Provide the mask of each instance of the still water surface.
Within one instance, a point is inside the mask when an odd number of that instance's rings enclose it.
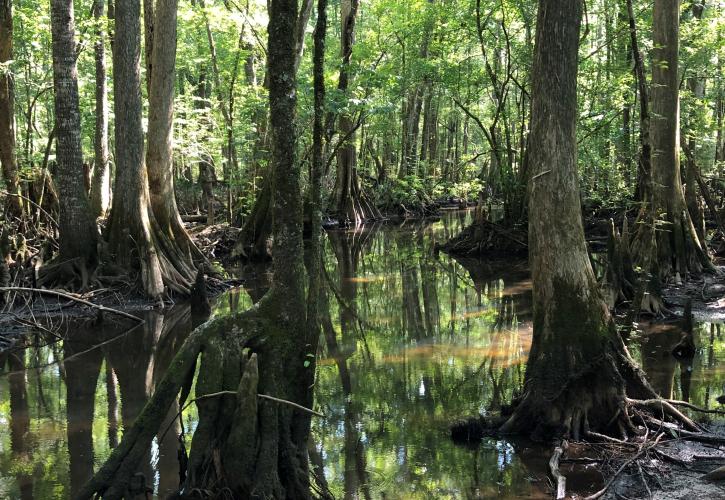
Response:
[[[434,251],[434,246],[461,230],[469,217],[465,212],[448,213],[438,222],[368,228],[361,232],[339,231],[327,233],[325,262],[326,302],[321,306],[323,333],[318,354],[315,405],[328,418],[315,420],[309,448],[311,465],[337,498],[386,499],[411,498],[550,498],[546,467],[549,449],[521,441],[487,440],[475,448],[453,445],[448,436],[448,425],[456,419],[497,411],[521,386],[531,340],[531,282],[524,262],[461,262]],[[165,312],[145,311],[145,324],[126,333],[116,324],[56,324],[67,340],[46,346],[41,334],[28,339],[34,347],[6,355],[0,382],[0,498],[46,499],[67,498],[98,468],[143,406],[194,323],[187,306],[177,306]],[[712,408],[723,391],[725,346],[718,325],[703,322],[697,326],[698,352],[692,363],[680,363],[669,354],[680,335],[677,325],[642,325],[643,331],[629,345],[660,393]],[[174,407],[149,453],[143,471],[161,499],[178,485],[177,452],[181,442],[190,443],[196,420],[194,405],[183,412],[183,428],[175,417],[179,409]],[[264,269],[246,268],[238,271],[248,282],[247,288],[229,292],[216,300],[215,315],[246,307],[262,295],[269,278]],[[601,475],[594,469],[580,466],[569,472],[569,490],[588,492],[597,488]]]

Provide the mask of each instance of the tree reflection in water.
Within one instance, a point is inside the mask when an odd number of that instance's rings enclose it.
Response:
[[[308,448],[311,468],[322,490],[328,487],[337,498],[503,498],[547,492],[545,477],[548,452],[525,442],[488,440],[473,448],[455,446],[448,437],[448,424],[458,418],[497,411],[520,389],[531,339],[530,281],[526,267],[516,262],[457,261],[434,251],[434,245],[467,221],[457,213],[434,223],[366,228],[362,231],[330,231],[325,244],[325,286],[320,297],[322,332],[314,397],[327,419],[315,419]],[[123,332],[118,325],[75,324],[66,343],[5,354],[1,360],[5,374],[0,377],[0,422],[8,422],[11,431],[0,436],[0,498],[66,498],[117,445],[121,432],[133,421],[193,326],[189,308],[181,305],[163,313],[147,311],[145,324],[101,347],[76,355],[101,341],[109,341]],[[691,363],[682,363],[671,357],[671,349],[681,336],[677,327],[651,329],[643,324],[644,334],[633,337],[630,348],[660,392],[707,407],[717,406],[716,398],[724,393],[725,373],[719,367],[725,348],[718,324],[703,324],[695,328],[698,351]],[[176,404],[169,411],[141,470],[160,496],[179,487],[178,455],[181,427]],[[214,305],[217,315],[247,308],[265,292],[269,279],[266,269],[249,266],[240,271],[249,289],[220,296]],[[187,444],[198,422],[194,404],[183,413]],[[570,477],[570,487],[584,490],[598,478],[582,474]],[[61,360],[45,369],[31,368]]]

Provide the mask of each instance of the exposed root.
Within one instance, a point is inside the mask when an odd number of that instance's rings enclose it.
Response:
[[[648,409],[659,410],[662,415],[666,415],[670,417],[675,421],[686,427],[689,431],[696,432],[703,432],[702,428],[678,410],[665,399],[636,400],[627,398],[626,401],[630,404],[643,409]]]
[[[486,220],[475,222],[445,244],[436,248],[452,255],[467,256],[498,255],[518,255],[525,256],[528,251],[527,236],[525,231],[517,228],[507,228]]]

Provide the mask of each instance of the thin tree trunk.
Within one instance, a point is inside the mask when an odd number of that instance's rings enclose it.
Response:
[[[327,0],[317,0],[317,17],[313,39],[313,78],[314,104],[312,158],[310,173],[310,223],[312,228],[309,245],[307,249],[306,258],[309,278],[307,297],[319,297],[322,286],[321,278],[322,252],[322,233],[321,229],[322,215],[322,180],[324,169],[324,124],[326,91],[324,70],[325,56],[325,46],[327,30]],[[313,300],[308,302],[307,317],[307,327],[309,332],[320,332],[319,300]]]
[[[97,25],[94,44],[95,58],[95,72],[96,86],[95,105],[94,166],[90,198],[91,212],[94,217],[104,217],[109,207],[110,201],[110,174],[108,140],[109,108],[107,93],[107,78],[105,48],[106,31],[103,26],[104,10],[104,0],[95,0],[93,7],[93,15]]]
[[[704,215],[702,204],[698,195],[697,182],[696,131],[690,130],[689,136],[683,139],[682,149],[685,154],[686,181],[685,190],[685,199],[689,215],[695,228],[699,241],[704,245],[706,235]],[[687,79],[687,86],[694,96],[698,99],[703,99],[705,95],[705,81],[701,78],[697,76],[692,76]],[[692,2],[691,9],[692,18],[690,22],[698,23],[702,18],[704,6],[698,2]]]
[[[84,268],[89,265],[94,266],[97,259],[97,230],[90,211],[89,203],[83,184],[83,163],[81,139],[81,126],[76,63],[76,52],[74,14],[72,0],[52,0],[51,7],[53,58],[53,72],[55,96],[56,140],[58,172],[57,177],[61,194],[59,223],[60,237],[60,261],[76,260],[83,278],[82,287],[87,286]]]
[[[639,133],[640,151],[638,163],[637,187],[635,195],[635,199],[639,201],[648,201],[651,194],[651,155],[649,97],[642,53],[640,52],[635,19],[633,9],[632,0],[626,0],[630,33],[631,49],[634,62],[634,71],[640,99],[640,129]]]

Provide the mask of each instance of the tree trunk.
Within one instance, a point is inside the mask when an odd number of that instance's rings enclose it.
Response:
[[[13,77],[10,67],[2,66],[13,59],[13,33],[12,0],[0,0],[0,69],[0,110],[0,162],[7,191],[10,195],[7,199],[7,206],[11,215],[21,216],[23,212],[23,202],[20,196],[20,188],[15,143],[14,106],[14,90]]]
[[[633,9],[632,0],[627,0],[627,13],[630,32],[631,50],[633,56],[635,77],[640,99],[640,129],[639,134],[640,152],[638,164],[637,186],[634,198],[639,201],[649,201],[651,194],[651,157],[650,128],[649,95],[645,73],[643,58],[639,48],[636,24]]]
[[[417,87],[410,92],[404,107],[405,111],[403,115],[403,143],[401,159],[401,163],[398,176],[402,178],[409,175],[413,175],[417,169],[417,149],[419,130],[419,126],[422,104],[422,100],[420,96],[420,89]]]
[[[177,207],[174,188],[173,161],[173,123],[174,109],[177,8],[177,0],[169,0],[158,3],[155,10],[154,31],[154,46],[150,54],[153,71],[149,88],[149,109],[146,160],[150,197],[150,203],[154,218],[158,227],[157,236],[174,268],[186,281],[191,282],[196,274],[196,264],[205,264],[205,258],[191,239],[183,224]]]
[[[532,108],[530,145],[529,216],[529,255],[533,284],[533,342],[528,361],[522,399],[504,426],[503,431],[529,433],[538,438],[567,437],[577,439],[589,430],[604,432],[612,425],[621,422],[616,418],[625,401],[625,382],[635,372],[615,329],[607,308],[600,296],[588,255],[584,237],[579,194],[576,141],[577,95],[576,83],[582,4],[580,0],[540,0],[532,80]],[[634,389],[646,387],[639,377],[632,377]]]
[[[227,209],[228,221],[231,222],[232,203],[231,186],[231,178],[232,172],[236,172],[238,168],[233,122],[234,104],[234,88],[237,75],[240,51],[237,51],[230,80],[228,93],[229,97],[228,102],[222,90],[220,72],[215,42],[205,7],[204,0],[199,0],[204,19],[207,38],[211,59],[214,88],[220,110],[224,119],[226,142],[222,147],[222,156],[224,157],[223,176],[226,186]],[[240,31],[239,48],[240,50],[244,42],[244,26]],[[213,212],[208,218],[213,225]]]
[[[94,167],[90,197],[91,213],[96,218],[105,216],[110,204],[110,173],[108,139],[109,107],[107,95],[107,78],[105,48],[105,31],[103,27],[104,11],[104,0],[95,0],[93,7],[93,15],[97,26],[95,36],[94,48],[95,54],[95,71],[96,87],[95,104]]]
[[[243,258],[253,260],[265,260],[271,258],[271,229],[272,225],[271,214],[271,171],[263,174],[262,187],[257,196],[251,213],[244,224],[232,252],[232,258]],[[308,4],[312,0],[305,0],[303,7],[300,11],[295,26],[295,69],[299,66],[304,44],[299,41],[304,39],[304,34],[311,11],[308,10]],[[269,136],[267,132],[267,113],[258,113],[256,119],[258,132],[255,147],[255,157],[268,148]],[[255,80],[253,58],[246,61],[245,70],[249,83]],[[269,88],[269,70],[265,74],[264,84],[265,88]],[[256,183],[257,171],[257,158],[253,162],[255,166],[254,181]]]
[[[188,275],[184,266],[179,266],[178,247],[168,248],[150,206],[148,179],[144,158],[142,115],[140,60],[141,47],[140,0],[128,0],[117,4],[115,11],[115,38],[113,47],[115,131],[116,161],[116,172],[115,191],[108,231],[108,250],[113,255],[115,264],[126,271],[138,272],[141,288],[150,298],[159,298],[168,290],[184,295],[188,294],[195,274]]]
[[[619,142],[617,140],[618,152],[618,161],[623,171],[623,176],[628,185],[632,185],[632,149],[631,145],[632,113],[633,104],[632,100],[633,94],[631,85],[623,89],[622,96],[622,125]],[[627,68],[630,68],[633,60],[631,42],[626,36],[622,36],[617,44],[617,52],[620,60],[623,58],[626,62]],[[627,6],[626,0],[618,4],[617,25],[617,29],[620,31],[626,30],[629,25]]]
[[[364,193],[357,174],[357,154],[355,129],[357,125],[353,121],[349,113],[345,112],[338,117],[338,128],[340,139],[345,142],[339,147],[337,154],[337,165],[336,180],[333,195],[333,209],[336,217],[341,224],[358,226],[368,219],[380,218],[379,212],[367,199]],[[356,19],[359,6],[359,0],[344,0],[341,5],[341,62],[338,85],[338,90],[342,93],[347,93],[351,79],[350,66],[354,41]]]
[[[51,3],[53,70],[55,96],[56,142],[58,171],[57,176],[61,196],[60,201],[59,229],[60,233],[60,262],[73,262],[72,266],[77,266],[71,273],[79,272],[82,276],[82,289],[87,285],[86,266],[95,266],[97,258],[96,252],[97,230],[90,211],[89,203],[84,187],[83,180],[84,172],[81,139],[81,128],[76,61],[76,52],[74,14],[72,0],[53,0]]]
[[[150,96],[150,90],[152,79],[153,56],[155,21],[155,4],[156,0],[142,0],[143,4],[144,43],[144,61],[146,73],[146,78],[147,92]]]
[[[652,146],[652,209],[656,217],[664,217],[665,223],[663,230],[657,232],[657,253],[661,280],[685,278],[690,274],[699,275],[703,270],[712,268],[707,251],[702,247],[687,210],[680,174],[680,115],[678,65],[679,35],[679,0],[655,0],[653,14],[653,33],[654,39],[652,73],[652,114],[650,130],[650,138]]]
[[[697,132],[693,129],[697,122],[696,120],[690,120],[690,130],[688,136],[683,138],[682,149],[685,154],[686,183],[685,188],[685,199],[689,215],[695,228],[699,241],[704,245],[706,241],[706,233],[703,206],[697,190],[697,173],[696,136]],[[700,100],[705,98],[705,80],[697,76],[690,76],[687,80],[687,86],[695,98]],[[702,18],[704,8],[703,4],[692,2],[691,7],[692,18],[690,22],[699,23]]]
[[[269,29],[269,66],[273,201],[273,262],[274,276],[272,288],[252,310],[219,317],[198,327],[186,341],[134,424],[124,434],[123,440],[96,474],[79,493],[79,498],[88,498],[97,493],[110,500],[125,496],[130,481],[181,391],[180,406],[185,402],[196,367],[200,363],[195,389],[199,418],[192,442],[184,491],[205,491],[212,495],[228,494],[235,498],[311,498],[307,451],[310,429],[310,413],[278,401],[283,400],[310,408],[319,330],[309,331],[304,327],[307,313],[305,302],[302,227],[301,167],[295,156],[296,135],[295,122],[296,92],[294,25],[297,13],[296,0],[271,0]],[[127,25],[119,27],[119,33],[129,32]],[[125,16],[119,8],[118,20]],[[254,351],[250,358],[246,347]]]

